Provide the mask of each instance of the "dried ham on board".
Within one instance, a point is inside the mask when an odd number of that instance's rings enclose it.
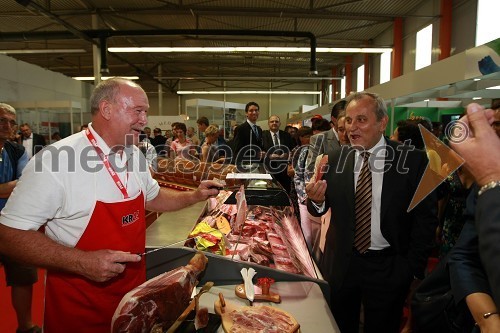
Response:
[[[128,333],[150,332],[152,327],[156,325],[160,325],[164,328],[168,329],[190,303],[192,292],[197,283],[197,279],[200,273],[204,271],[207,261],[206,256],[199,251],[190,261],[187,265],[162,274],[150,280],[135,288],[124,296],[116,309],[112,319],[111,332],[115,333],[119,332]]]

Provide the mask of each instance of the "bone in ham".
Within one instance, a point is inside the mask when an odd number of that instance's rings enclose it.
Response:
[[[127,333],[150,332],[153,327],[160,325],[164,328],[168,329],[190,303],[192,292],[197,283],[197,279],[200,273],[204,271],[207,261],[206,256],[199,251],[190,261],[188,265],[171,270],[145,282],[125,295],[116,309],[112,319],[111,332],[116,333]]]

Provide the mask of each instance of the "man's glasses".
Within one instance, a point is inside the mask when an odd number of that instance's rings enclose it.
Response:
[[[6,125],[8,123],[13,127],[17,125],[17,122],[14,120],[10,120],[6,118],[0,118],[0,125]]]

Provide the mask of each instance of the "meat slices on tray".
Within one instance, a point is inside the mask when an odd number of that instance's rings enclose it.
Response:
[[[191,299],[192,292],[197,283],[197,279],[200,273],[204,271],[208,260],[203,253],[197,252],[186,266],[180,267],[160,275],[147,281],[126,294],[121,301],[116,309],[112,319],[111,332],[115,333],[120,332],[136,333],[139,332],[150,332],[152,327],[159,324],[164,328],[169,328],[189,304]]]
[[[247,306],[239,307],[229,302],[225,302],[224,311],[219,300],[214,303],[215,312],[222,316],[223,327],[225,332],[238,333],[264,332],[271,333],[290,333],[297,332],[300,326],[292,315],[278,308],[265,305],[259,306]]]

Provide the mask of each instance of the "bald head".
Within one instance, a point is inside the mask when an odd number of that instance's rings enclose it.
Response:
[[[114,77],[107,80],[102,81],[97,85],[92,94],[90,98],[91,114],[94,115],[98,113],[100,106],[101,102],[106,101],[113,103],[116,102],[116,98],[119,93],[122,86],[128,86],[136,88],[142,89],[138,84],[132,81],[122,78],[118,77]]]

